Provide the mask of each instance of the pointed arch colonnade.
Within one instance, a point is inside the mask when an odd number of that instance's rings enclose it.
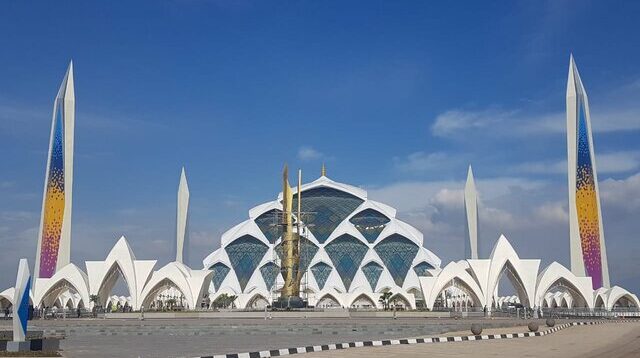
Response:
[[[527,307],[559,307],[610,310],[621,307],[640,307],[640,302],[637,296],[618,286],[593,290],[591,277],[578,277],[565,267],[555,261],[539,272],[540,259],[521,259],[505,237],[501,236],[496,243],[488,259],[471,259],[451,262],[441,269],[433,270],[433,275],[419,278],[420,286],[404,290],[394,286],[384,286],[373,292],[361,286],[346,294],[329,288],[314,293],[314,304],[320,308],[338,307],[383,308],[378,296],[385,292],[390,292],[391,301],[410,309],[416,309],[416,302],[419,297],[426,308],[433,309],[437,299],[448,289],[461,294],[456,301],[464,300],[464,305],[491,309],[506,303],[520,303]],[[81,307],[92,308],[91,296],[97,296],[99,304],[104,306],[111,301],[126,302],[134,311],[144,307],[148,308],[159,293],[171,288],[182,293],[186,309],[196,309],[209,291],[214,270],[193,270],[180,262],[172,262],[155,271],[156,260],[137,260],[125,237],[121,237],[103,261],[86,261],[86,273],[74,264],[70,264],[57,271],[51,278],[38,278],[30,295],[32,304],[39,307],[48,306],[75,308]],[[238,299],[237,307],[262,308],[269,302],[270,294],[257,290],[250,295]],[[516,291],[516,296],[497,297],[497,287],[502,277],[507,277]],[[122,278],[129,293],[128,297],[109,296],[118,278]],[[13,288],[0,292],[0,309],[13,304]],[[213,292],[210,300],[227,291]]]
[[[437,275],[430,277],[419,277],[426,307],[433,310],[436,301],[445,290],[455,287],[465,293],[474,307],[486,307],[489,312],[494,307],[499,307],[502,303],[517,302],[526,307],[578,307],[590,309],[602,309],[611,310],[617,307],[640,307],[640,302],[637,296],[618,286],[593,290],[591,277],[578,277],[561,264],[554,262],[539,272],[540,259],[521,259],[503,234],[496,243],[488,259],[471,259],[448,263]],[[516,295],[512,297],[496,297],[498,283],[505,274],[516,290]]]
[[[124,235],[117,242],[103,261],[86,261],[87,273],[84,272],[74,264],[70,264],[60,269],[50,278],[37,278],[31,293],[33,306],[45,307],[92,308],[95,303],[90,301],[90,297],[95,294],[98,298],[98,304],[104,306],[109,302],[122,301],[130,305],[133,310],[138,310],[143,306],[148,307],[159,292],[170,287],[177,289],[185,297],[185,305],[189,310],[198,307],[203,297],[207,293],[213,272],[209,270],[193,270],[180,262],[172,262],[155,271],[156,260],[137,260]],[[124,280],[129,296],[116,299],[110,293],[120,277]],[[4,307],[13,303],[13,288],[0,292],[0,306]]]

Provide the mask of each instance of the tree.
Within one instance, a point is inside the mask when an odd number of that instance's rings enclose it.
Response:
[[[169,298],[166,302],[166,303],[169,307],[170,310],[172,310],[174,306],[175,306],[177,301],[176,300],[175,298]]]
[[[392,293],[390,292],[383,292],[380,297],[379,300],[379,302],[383,305],[383,309],[387,310],[389,307],[389,302],[392,295]]]
[[[97,315],[97,308],[99,305],[100,298],[99,295],[93,294],[89,296],[89,300],[93,303],[92,313],[94,317],[94,319]]]
[[[234,302],[237,298],[237,296],[235,295],[229,295],[225,293],[224,293],[220,295],[213,301],[213,306],[217,308],[228,308],[232,307]]]

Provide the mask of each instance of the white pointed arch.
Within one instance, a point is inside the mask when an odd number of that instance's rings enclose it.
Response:
[[[574,305],[585,307],[590,309],[594,308],[593,293],[591,288],[592,282],[590,277],[577,277],[568,269],[557,262],[553,262],[542,271],[538,276],[536,286],[536,296],[535,305],[540,306],[546,294],[550,291],[560,288],[571,293]]]
[[[105,305],[110,293],[117,281],[119,277],[122,277],[128,289],[132,307],[139,307],[138,299],[142,294],[144,288],[151,276],[156,260],[137,260],[124,235],[116,243],[109,253],[104,261],[87,261],[86,263],[89,286],[89,294],[94,294],[99,296],[100,304]]]
[[[531,307],[535,301],[535,293],[536,281],[540,260],[520,259],[515,251],[504,235],[501,235],[494,247],[490,256],[490,264],[485,288],[483,291],[487,297],[494,292],[502,275],[506,274],[516,290],[522,304],[527,307]]]
[[[612,310],[618,302],[624,300],[628,307],[633,307],[640,308],[640,303],[637,296],[631,293],[625,289],[618,286],[613,286],[608,292],[608,296],[606,302],[606,310]]]
[[[58,270],[51,278],[38,278],[34,298],[35,305],[40,306],[44,303],[44,305],[50,305],[63,294],[69,290],[71,290],[80,295],[85,302],[89,302],[88,278],[86,274],[75,265],[71,263]]]
[[[436,300],[443,290],[455,284],[458,287],[462,288],[470,297],[475,305],[482,306],[486,305],[485,297],[481,288],[467,270],[465,265],[459,262],[451,262],[441,270],[438,276],[434,277],[421,277],[419,278],[424,298],[425,304],[428,309],[433,309]]]

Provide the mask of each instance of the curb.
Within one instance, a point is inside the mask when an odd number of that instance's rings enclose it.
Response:
[[[402,339],[350,342],[346,343],[342,343],[280,349],[241,353],[226,354],[194,357],[195,358],[263,358],[276,357],[297,354],[317,352],[362,347],[371,347],[380,346],[421,344],[472,341],[507,339],[545,336],[570,327],[577,326],[606,324],[607,323],[619,323],[640,322],[637,320],[618,320],[614,321],[595,321],[573,322],[559,325],[540,332],[532,332],[505,334],[458,336],[448,336]]]

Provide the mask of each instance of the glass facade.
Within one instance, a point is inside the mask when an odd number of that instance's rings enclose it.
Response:
[[[300,264],[300,271],[306,271],[310,263],[319,249],[315,244],[302,236],[301,241]],[[283,260],[283,254],[282,243],[276,244],[275,250],[280,260]]]
[[[331,266],[323,262],[320,262],[312,266],[310,270],[313,274],[316,281],[321,291],[323,289],[326,282],[332,270]]]
[[[242,291],[244,291],[246,285],[260,262],[264,256],[268,249],[267,245],[251,235],[245,235],[230,243],[225,249],[238,280]]]
[[[352,281],[368,249],[367,245],[351,235],[344,234],[327,244],[325,249],[333,264],[339,274],[346,289],[349,290]]]
[[[429,276],[433,276],[427,271],[430,269],[434,269],[434,267],[428,263],[424,261],[413,267],[414,270],[419,277],[421,276],[424,277]]]
[[[217,263],[213,265],[209,268],[209,269],[213,271],[212,282],[216,291],[218,290],[222,282],[223,282],[230,270],[230,268],[224,264],[222,263]]]
[[[375,291],[378,281],[381,275],[383,270],[382,266],[375,262],[370,262],[362,267],[362,270],[369,283],[371,287],[372,291]]]
[[[270,243],[274,243],[276,240],[282,236],[283,227],[280,223],[282,215],[282,211],[277,209],[273,209],[262,214],[254,220],[262,232]]]
[[[369,242],[373,244],[385,227],[390,221],[390,219],[378,211],[371,209],[366,209],[352,217],[350,221],[367,240]]]
[[[272,262],[268,262],[259,269],[265,282],[267,289],[271,290],[275,282],[280,269],[277,265]]]
[[[395,282],[398,286],[402,287],[407,274],[418,251],[418,246],[410,240],[403,236],[398,234],[393,234],[382,241],[378,244],[374,248],[391,274]]]
[[[305,223],[309,225],[309,229],[313,234],[319,243],[324,243],[339,224],[345,219],[359,206],[363,203],[363,200],[351,194],[335,189],[324,187],[320,187],[307,190],[302,192],[303,199],[301,204],[301,208],[303,212],[311,213],[305,218]],[[297,208],[297,194],[295,194],[293,200],[293,207]]]

